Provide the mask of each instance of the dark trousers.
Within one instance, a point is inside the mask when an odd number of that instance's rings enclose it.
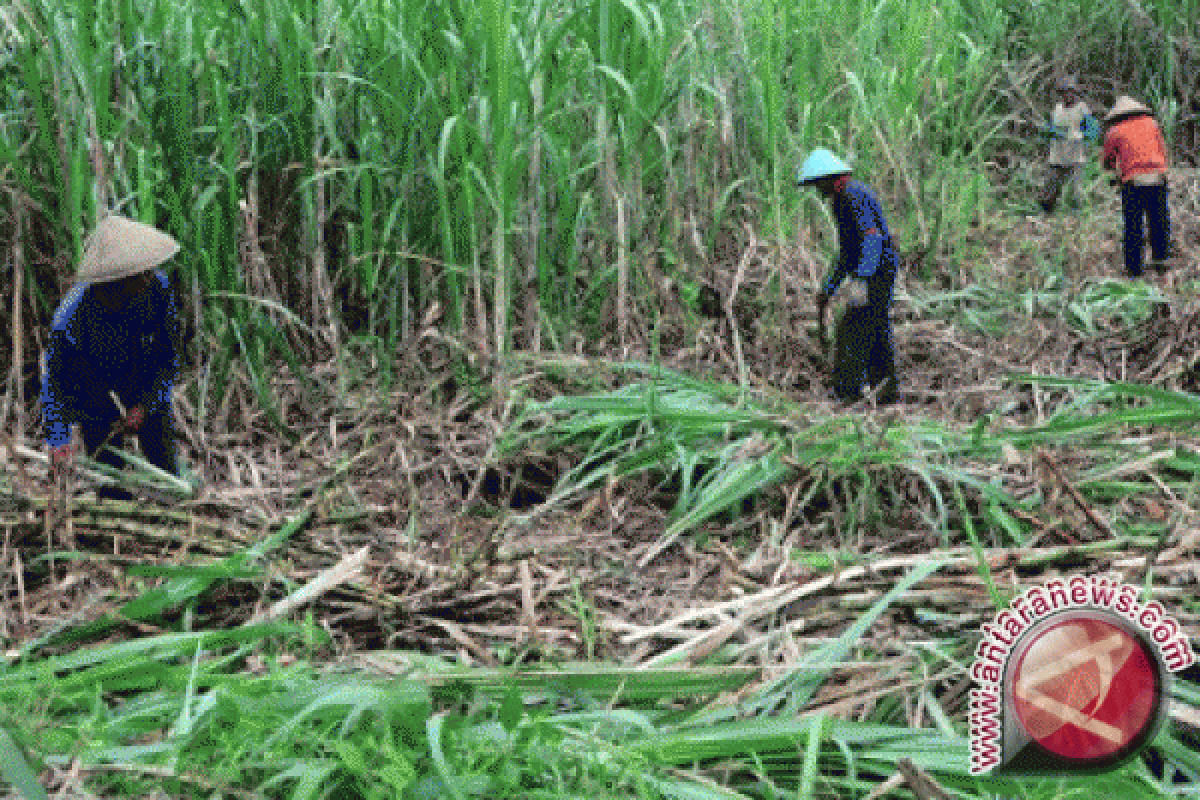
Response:
[[[1074,186],[1075,202],[1079,202],[1082,194],[1080,186],[1083,169],[1083,165],[1060,165],[1050,164],[1048,168],[1047,179],[1040,200],[1041,207],[1048,213],[1052,212],[1056,206],[1066,184],[1070,183]]]
[[[178,475],[174,439],[174,432],[172,414],[168,411],[147,415],[137,435],[144,458],[151,464],[171,474]],[[119,434],[108,440],[109,447],[101,448],[119,417],[115,411],[111,414],[83,415],[79,419],[84,445],[88,454],[100,463],[119,469],[123,466],[123,461],[110,447],[124,449],[126,436]]]
[[[1158,185],[1143,186],[1129,182],[1122,184],[1121,193],[1124,222],[1124,257],[1127,274],[1132,277],[1141,277],[1144,239],[1143,228],[1143,218],[1148,221],[1150,243],[1153,257],[1156,261],[1165,260],[1169,254],[1169,219],[1167,199],[1168,188],[1165,182]]]
[[[897,379],[895,371],[890,312],[895,276],[894,263],[887,263],[871,278],[867,279],[868,301],[864,307],[847,308],[838,325],[835,348],[834,391],[838,399],[844,402],[852,402],[861,398],[864,382],[877,391],[877,399],[882,402],[894,402],[897,394]]]

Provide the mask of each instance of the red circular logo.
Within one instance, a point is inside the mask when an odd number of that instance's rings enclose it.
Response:
[[[1020,724],[1031,739],[1051,754],[1073,762],[1098,762],[1119,759],[1144,742],[1144,737],[1154,724],[1162,699],[1162,681],[1154,656],[1142,639],[1102,614],[1084,614],[1057,621],[1051,620],[1034,629],[1011,674],[1011,695]]]

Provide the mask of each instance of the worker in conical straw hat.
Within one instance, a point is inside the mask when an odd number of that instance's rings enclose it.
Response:
[[[823,330],[831,298],[841,289],[847,295],[847,309],[839,325],[835,343],[834,374],[834,394],[841,402],[851,403],[861,398],[865,384],[873,389],[877,402],[890,403],[898,398],[890,317],[890,309],[898,260],[892,238],[879,201],[869,187],[852,177],[851,167],[828,150],[820,148],[812,151],[804,161],[797,178],[798,186],[813,185],[830,202],[837,225],[839,254],[835,267],[817,293],[818,316]]]
[[[1143,220],[1147,221],[1154,268],[1164,271],[1169,254],[1170,225],[1169,220],[1167,174],[1167,149],[1162,133],[1149,108],[1129,96],[1121,95],[1104,118],[1106,129],[1102,159],[1105,168],[1116,170],[1120,181],[1124,228],[1123,244],[1125,269],[1130,278],[1142,276],[1143,243]]]
[[[1081,98],[1078,84],[1074,77],[1068,75],[1060,78],[1054,85],[1059,98],[1052,112],[1049,126],[1044,129],[1051,138],[1048,156],[1049,171],[1040,201],[1043,210],[1049,213],[1053,211],[1065,185],[1072,186],[1076,201],[1082,200],[1081,181],[1083,168],[1088,159],[1087,143],[1098,139],[1099,127],[1087,104]]]
[[[46,355],[42,400],[46,438],[55,470],[67,464],[74,454],[70,428],[74,423],[81,427],[83,445],[88,454],[114,467],[121,466],[118,456],[103,444],[119,444],[126,434],[137,434],[145,460],[165,471],[177,474],[170,395],[179,367],[179,320],[175,301],[165,273],[156,269],[177,254],[179,246],[171,236],[148,225],[117,215],[103,217],[87,239],[74,284],[54,314]]]

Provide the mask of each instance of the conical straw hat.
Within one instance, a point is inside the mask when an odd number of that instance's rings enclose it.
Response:
[[[150,226],[119,215],[109,215],[101,220],[85,242],[85,251],[76,276],[78,281],[95,283],[117,280],[154,268],[171,258],[179,251],[179,245],[173,237]]]
[[[823,148],[817,148],[809,154],[798,173],[797,178],[797,185],[808,185],[822,178],[846,174],[852,172],[851,167],[828,150]]]
[[[1152,114],[1151,110],[1131,97],[1124,95],[1118,97],[1113,106],[1104,118],[1106,122],[1110,122],[1121,117],[1133,114]]]

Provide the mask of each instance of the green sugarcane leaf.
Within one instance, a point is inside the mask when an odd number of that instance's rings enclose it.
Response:
[[[22,751],[15,742],[8,730],[0,727],[0,772],[7,783],[18,791],[23,800],[46,800],[48,796]]]

